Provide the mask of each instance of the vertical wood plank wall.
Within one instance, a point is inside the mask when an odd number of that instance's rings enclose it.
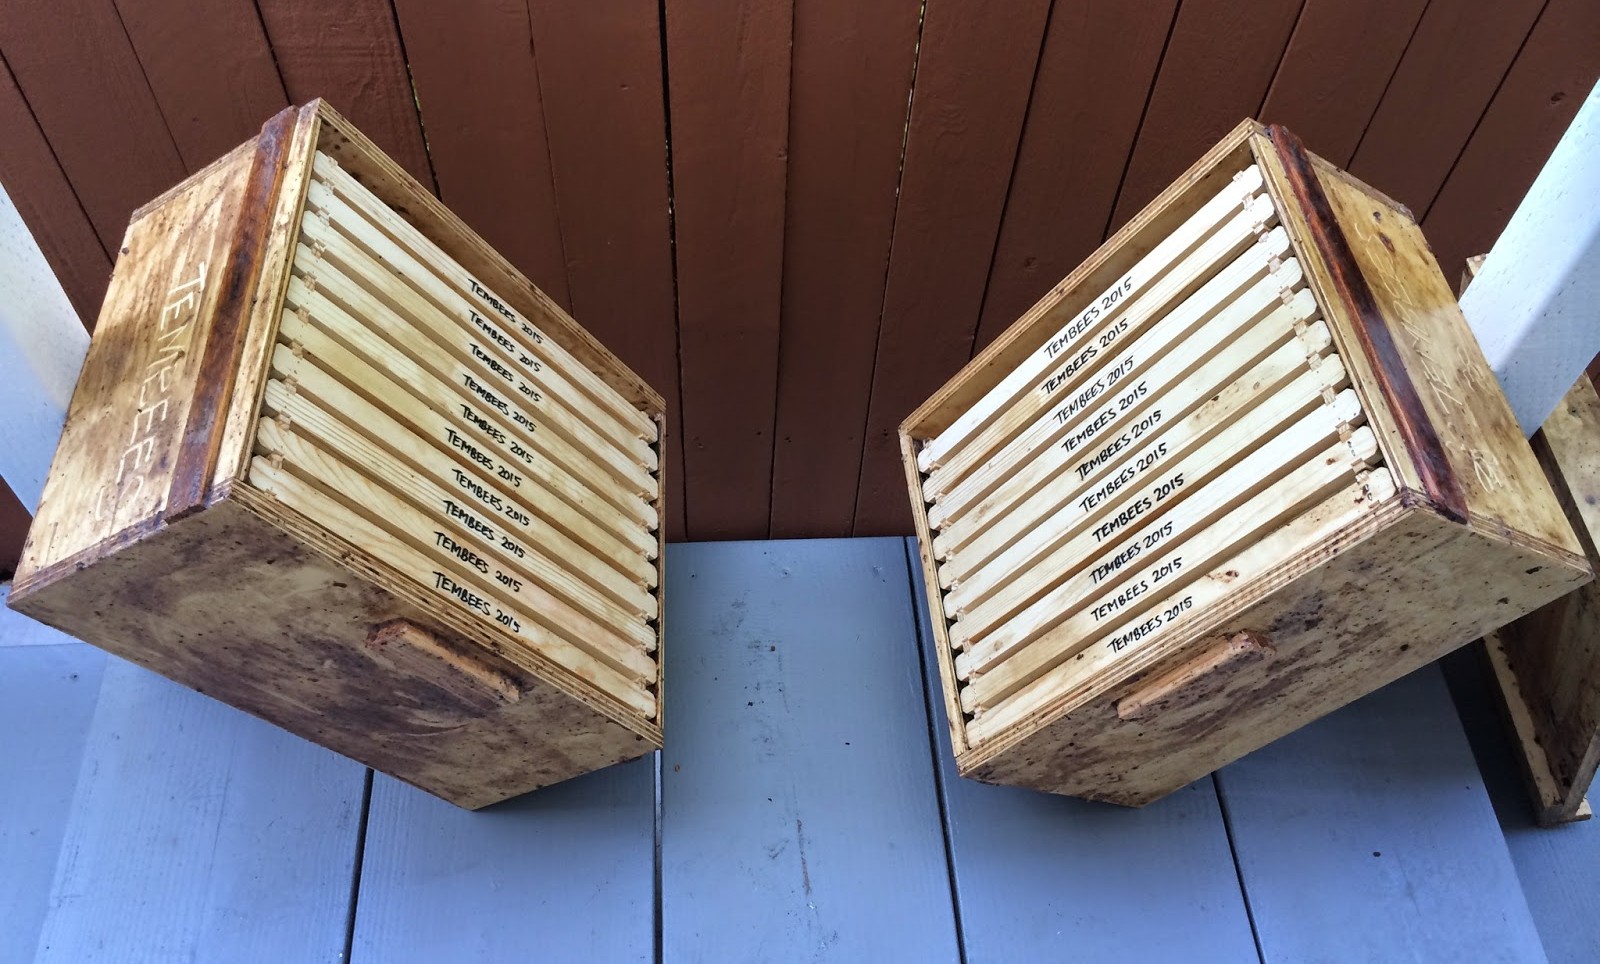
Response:
[[[725,0],[711,5],[662,0],[577,4],[548,0],[464,0],[446,12],[420,0],[217,0],[200,16],[179,0],[9,0],[0,9],[0,177],[87,325],[92,325],[129,212],[249,135],[279,106],[324,95],[669,398],[670,539],[894,535],[911,531],[892,435],[897,422],[1245,114],[1291,126],[1311,147],[1413,208],[1446,270],[1490,246],[1600,71],[1600,7],[1591,0],[1161,0],[1138,4],[1032,0],[981,8],[954,0]]]

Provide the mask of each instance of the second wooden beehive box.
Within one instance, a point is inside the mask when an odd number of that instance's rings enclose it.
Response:
[[[1591,579],[1588,564],[1419,230],[1406,210],[1305,151],[1288,131],[1245,122],[907,420],[900,431],[959,773],[976,779],[1132,805],[1146,804]]]
[[[259,135],[133,216],[9,601],[16,609],[463,806],[474,808],[648,752],[661,746],[661,398],[337,114],[319,102],[275,116]]]

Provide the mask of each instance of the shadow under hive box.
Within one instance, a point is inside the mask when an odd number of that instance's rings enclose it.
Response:
[[[1146,804],[1590,580],[1593,573],[1421,233],[1406,209],[1304,150],[1290,132],[1245,121],[902,424],[901,437],[959,773],[972,778],[1130,805]]]
[[[661,747],[662,399],[338,114],[319,101],[272,117],[259,135],[133,215],[9,601],[11,607],[462,806],[476,808]]]

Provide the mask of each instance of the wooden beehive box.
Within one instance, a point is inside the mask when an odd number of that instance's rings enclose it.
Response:
[[[1485,636],[1485,650],[1509,722],[1517,741],[1539,824],[1552,825],[1592,817],[1586,795],[1600,766],[1600,583],[1589,583]],[[1600,397],[1587,375],[1581,376],[1532,440],[1534,450],[1592,565],[1600,559]]]
[[[274,116],[259,135],[133,215],[10,598],[11,607],[465,807],[476,808],[661,747],[661,398],[333,110],[317,102]]]
[[[1243,123],[901,425],[901,435],[958,768],[965,777],[1132,805],[1146,804],[1591,579],[1593,574],[1419,230],[1406,210],[1305,151],[1287,130]]]

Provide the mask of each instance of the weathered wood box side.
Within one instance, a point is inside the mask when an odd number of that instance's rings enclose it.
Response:
[[[1600,583],[1590,583],[1485,636],[1486,654],[1518,746],[1539,824],[1548,826],[1592,817],[1586,795],[1600,766]],[[1600,396],[1587,374],[1575,384],[1532,440],[1533,447],[1582,543],[1590,564],[1600,565]]]
[[[476,808],[660,748],[660,608],[654,609],[649,712],[614,697],[592,679],[395,568],[382,547],[345,539],[250,480],[265,453],[256,436],[275,348],[317,155],[335,158],[340,167],[526,320],[653,423],[655,456],[665,417],[661,398],[339,115],[319,101],[280,113],[252,140],[134,214],[8,604],[26,614],[464,807]],[[650,548],[652,597],[659,603],[662,530],[639,533]],[[659,519],[663,489],[657,468],[647,501]]]
[[[901,437],[958,770],[966,777],[1130,805],[1146,804],[1438,657],[1593,577],[1410,212],[1304,152],[1289,133],[1246,121],[901,425]],[[1241,169],[1257,164],[1375,438],[1394,487],[1335,526],[1310,513],[1249,546],[1201,579],[1222,586],[1220,600],[1172,630],[1091,661],[1100,668],[1002,731],[974,740],[961,700],[917,453],[1154,247]]]

